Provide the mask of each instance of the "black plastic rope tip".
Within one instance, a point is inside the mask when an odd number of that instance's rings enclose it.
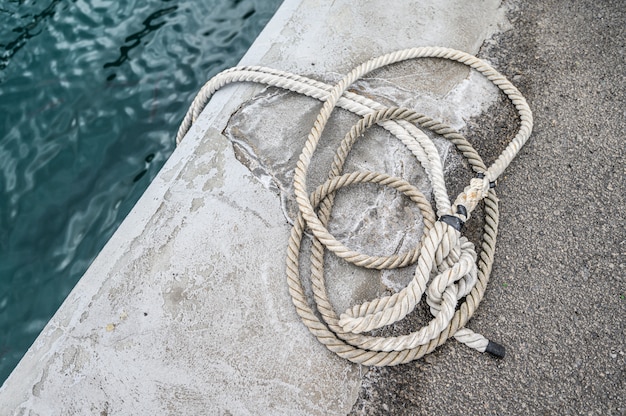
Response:
[[[496,357],[501,359],[505,357],[505,347],[497,343],[490,341],[489,341],[485,351],[486,352]]]
[[[467,218],[467,210],[465,206],[463,205],[457,205],[456,210],[457,213],[461,215],[462,215]]]
[[[442,215],[439,219],[439,221],[441,221],[447,224],[455,229],[460,232],[464,224],[464,222],[459,218],[455,216],[451,215]]]

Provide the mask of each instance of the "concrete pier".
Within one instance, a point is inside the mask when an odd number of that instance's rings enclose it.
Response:
[[[503,337],[511,354],[503,364],[451,341],[426,360],[388,370],[369,370],[339,359],[318,342],[298,319],[288,293],[284,265],[290,225],[295,213],[291,182],[297,158],[321,104],[315,100],[284,91],[251,84],[237,84],[219,90],[167,163],[0,390],[0,415],[132,414],[301,415],[465,413],[511,414],[563,409],[549,402],[526,399],[522,388],[538,366],[526,368],[523,354],[542,349],[562,346],[551,338],[524,341],[520,327],[536,334],[520,314],[552,331],[542,310],[526,306],[554,288],[533,277],[534,266],[513,270],[504,265],[533,260],[513,250],[523,246],[535,256],[530,236],[510,219],[522,205],[505,205],[504,250],[497,254],[495,289],[487,291],[487,304],[470,327]],[[380,0],[319,2],[311,0],[286,0],[241,63],[273,67],[332,83],[356,65],[386,52],[418,46],[445,46],[476,54],[483,50],[505,67],[503,54],[492,52],[520,18],[516,2],[447,0],[385,2]],[[495,87],[460,64],[427,60],[404,63],[374,73],[354,85],[354,91],[387,104],[409,107],[471,132],[492,104],[504,102]],[[420,239],[419,212],[393,191],[362,187],[342,191],[337,203],[334,232],[358,249],[378,254],[404,250]],[[428,195],[431,191],[423,171],[407,150],[386,132],[375,128],[355,150],[345,170],[371,169],[406,178]],[[361,271],[331,257],[328,285],[336,310],[404,286],[411,273]],[[625,381],[611,382],[624,367],[624,320],[615,329],[620,336],[597,362],[603,364],[603,381],[615,394],[591,404],[592,414],[619,414]],[[332,118],[310,183],[317,185],[324,178],[337,143],[358,118],[339,111]],[[435,139],[454,190],[466,184],[468,175],[458,154],[443,140]],[[624,311],[623,278],[606,306],[615,316]],[[523,71],[507,66],[505,74],[531,89]],[[510,282],[517,273],[530,274],[530,292]],[[570,368],[561,362],[533,358],[544,366],[555,365],[564,378]],[[526,192],[522,183],[513,180],[503,193]],[[516,398],[507,406],[508,397],[490,398],[502,390]],[[516,123],[510,113],[495,122]],[[624,262],[614,258],[612,265],[623,272]],[[456,377],[468,381],[459,387],[454,383]],[[495,155],[500,144],[496,140],[490,155]],[[540,111],[539,125],[548,130]],[[583,296],[571,286],[571,296]],[[513,239],[519,228],[521,241]],[[544,391],[556,391],[550,383]],[[546,194],[544,203],[555,200]]]

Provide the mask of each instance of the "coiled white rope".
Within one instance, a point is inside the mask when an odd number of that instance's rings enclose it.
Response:
[[[321,343],[340,356],[356,363],[379,366],[406,363],[434,350],[451,336],[479,351],[504,356],[504,348],[464,327],[482,299],[492,267],[498,224],[498,206],[493,184],[526,142],[532,131],[532,113],[521,93],[503,76],[482,60],[461,51],[438,47],[422,47],[397,51],[368,61],[355,68],[334,86],[301,76],[263,67],[237,67],[222,72],[205,84],[192,103],[178,132],[177,143],[181,141],[212,95],[224,85],[235,82],[253,82],[286,89],[318,99],[323,105],[310,132],[295,169],[294,190],[299,211],[290,235],[287,257],[287,276],[290,293],[297,312],[305,324]],[[405,108],[391,108],[346,90],[350,85],[369,72],[390,64],[423,57],[447,59],[463,63],[481,73],[505,93],[515,106],[520,118],[520,126],[516,135],[488,170],[470,143],[450,127]],[[327,226],[332,210],[335,192],[342,187],[366,182],[393,187],[418,204],[424,219],[424,232],[420,245],[404,253],[387,256],[371,256],[351,250],[329,233]],[[353,306],[338,317],[328,299],[324,281],[324,249],[358,266],[379,269],[399,268],[417,263],[413,280],[400,292]],[[342,173],[344,162],[354,143],[365,130],[375,124],[379,124],[400,139],[424,167],[432,184],[436,216],[429,202],[415,187],[403,180],[382,173],[366,172]],[[337,105],[363,117],[345,137],[336,152],[327,181],[309,194],[307,176],[311,160],[330,115]],[[446,190],[441,159],[433,143],[417,126],[431,130],[451,141],[463,155],[477,175],[451,204]],[[433,318],[427,325],[410,334],[396,337],[378,337],[362,334],[401,320],[414,309],[424,293]],[[310,307],[302,283],[299,270],[300,246],[306,227],[313,233],[311,282],[317,313]],[[484,201],[485,220],[480,255],[476,253],[474,245],[461,235],[462,227],[480,201]]]

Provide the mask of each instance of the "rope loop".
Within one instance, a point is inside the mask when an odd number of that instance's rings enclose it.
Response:
[[[420,47],[393,52],[370,60],[356,67],[333,86],[302,76],[264,67],[240,67],[223,71],[203,86],[183,120],[177,136],[177,144],[181,141],[212,95],[221,87],[233,82],[254,82],[290,90],[319,100],[323,103],[296,164],[294,175],[294,192],[299,210],[289,237],[286,267],[289,290],[296,311],[313,335],[332,352],[355,363],[380,366],[402,364],[416,359],[432,351],[451,337],[479,351],[503,357],[505,348],[464,327],[484,296],[493,262],[498,225],[498,201],[493,187],[497,179],[526,142],[532,131],[532,113],[521,93],[503,76],[487,63],[465,52],[439,47]],[[427,116],[406,108],[384,106],[370,98],[347,91],[350,85],[371,71],[402,61],[427,57],[457,61],[483,74],[509,98],[519,114],[520,126],[516,135],[489,169],[471,144],[454,129]],[[328,231],[335,195],[341,188],[367,182],[392,187],[418,205],[424,221],[424,232],[419,245],[404,253],[378,257],[351,250]],[[358,266],[381,270],[414,265],[413,279],[399,292],[352,306],[338,316],[329,300],[324,277],[324,250]],[[353,146],[365,130],[374,125],[380,125],[400,140],[424,168],[432,186],[436,210],[418,189],[406,181],[383,173],[365,172],[343,173],[344,163]],[[308,174],[312,158],[319,145],[327,122],[337,106],[361,116],[360,120],[348,132],[337,149],[326,181],[309,193]],[[446,190],[442,160],[435,146],[422,129],[429,130],[451,141],[477,174],[452,204]],[[406,335],[381,337],[367,333],[405,318],[416,306],[424,294],[433,319],[425,325]],[[485,216],[480,254],[469,240],[461,234],[462,226],[481,202]],[[312,234],[310,278],[315,310],[310,305],[300,275],[301,244],[307,227]]]

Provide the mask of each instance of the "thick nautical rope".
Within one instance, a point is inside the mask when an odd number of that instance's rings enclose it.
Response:
[[[523,96],[508,80],[485,62],[467,53],[442,47],[422,47],[398,51],[367,61],[354,69],[335,85],[264,67],[238,67],[221,72],[204,85],[189,109],[178,132],[177,143],[181,141],[215,92],[226,84],[237,82],[253,82],[286,89],[318,99],[323,104],[298,160],[294,175],[294,191],[299,211],[289,238],[286,269],[290,295],[299,315],[312,334],[331,351],[353,362],[379,366],[406,363],[432,351],[452,336],[477,350],[503,356],[504,348],[465,327],[484,295],[493,262],[498,223],[498,206],[493,184],[526,142],[532,130],[532,114]],[[407,60],[426,57],[446,59],[462,63],[481,73],[507,95],[520,115],[520,125],[517,134],[488,170],[480,156],[466,139],[452,128],[409,109],[388,107],[347,90],[350,85],[368,73],[384,66]],[[335,192],[344,187],[367,182],[393,187],[418,205],[424,219],[424,232],[420,244],[407,252],[385,256],[374,256],[352,250],[336,239],[326,228],[331,216]],[[348,262],[365,268],[390,269],[416,264],[414,277],[404,289],[390,296],[385,296],[354,306],[338,316],[329,300],[324,281],[324,252],[326,248]],[[367,172],[342,173],[344,162],[353,145],[366,129],[377,123],[398,138],[415,156],[424,168],[432,185],[436,212],[419,190],[404,180],[383,173]],[[344,138],[337,150],[326,182],[310,193],[306,183],[310,164],[330,115],[337,106],[363,116]],[[420,128],[430,130],[453,142],[477,175],[451,204],[446,189],[441,158],[431,140]],[[409,334],[395,337],[378,337],[363,334],[397,322],[412,312],[424,294],[433,318],[427,325]],[[312,232],[311,265],[311,285],[316,311],[310,306],[300,275],[301,244],[307,228]],[[484,204],[484,222],[481,249],[478,255],[473,244],[460,234],[463,226],[481,200]]]

